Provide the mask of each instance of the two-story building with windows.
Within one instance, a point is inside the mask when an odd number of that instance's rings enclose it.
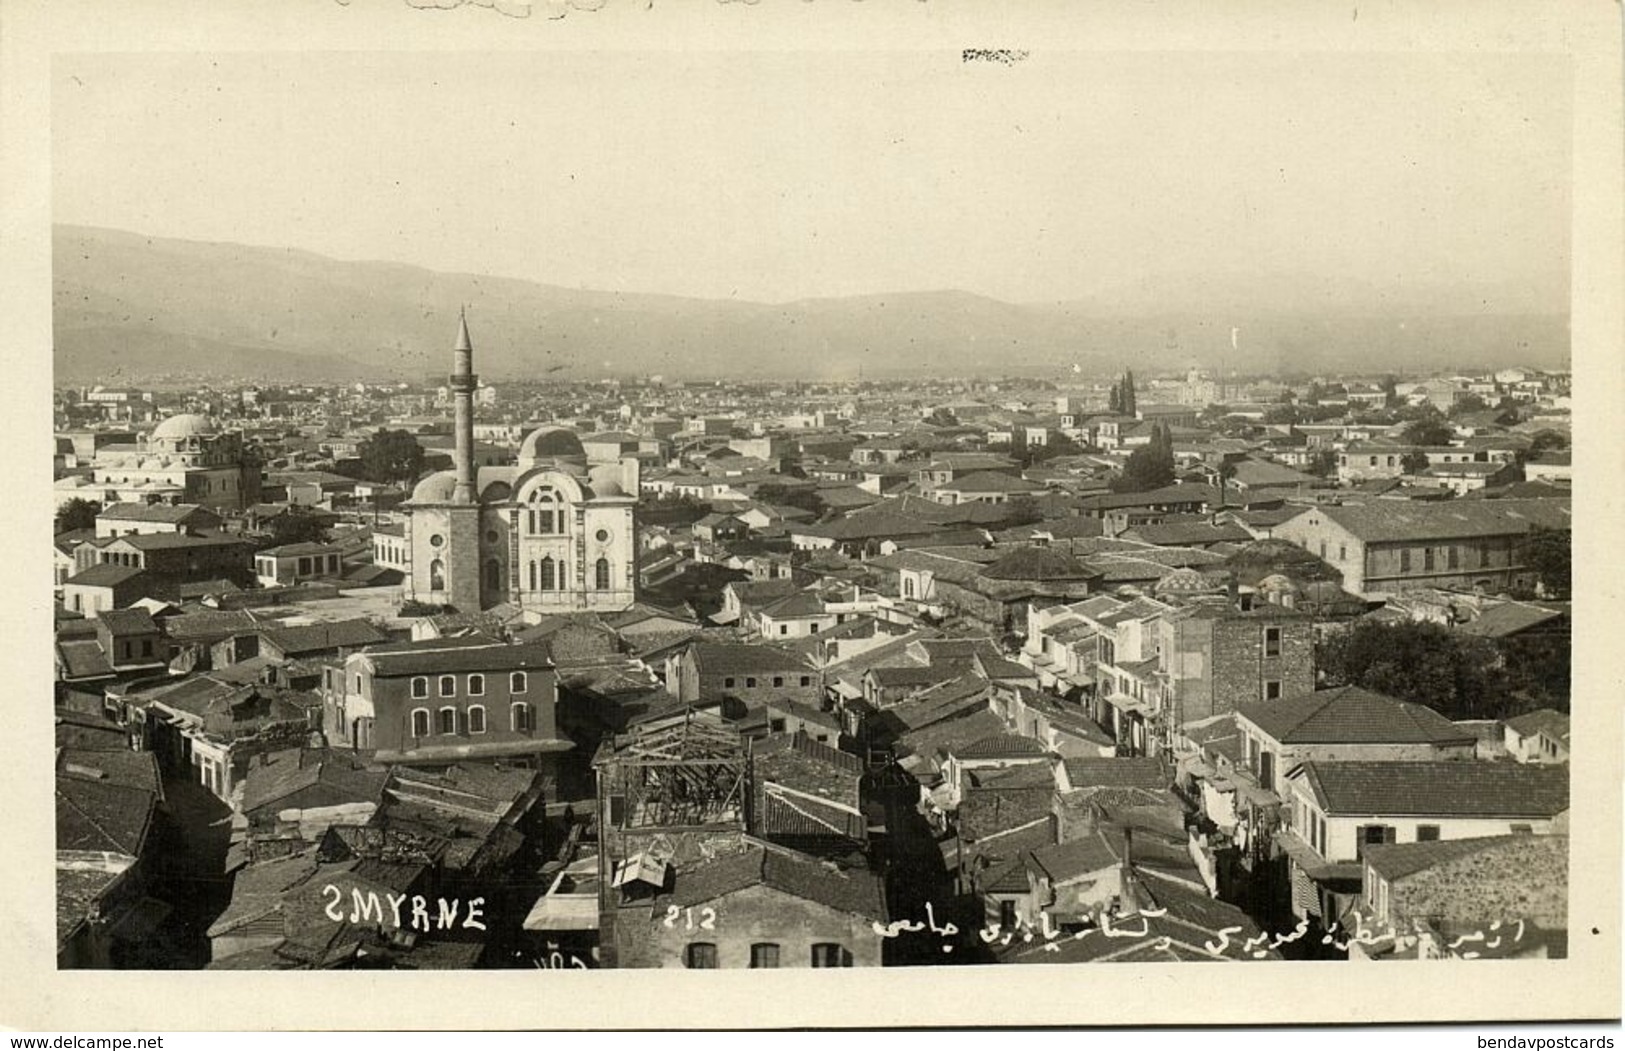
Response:
[[[1344,574],[1344,589],[1367,598],[1383,598],[1415,586],[1496,592],[1533,586],[1536,575],[1524,556],[1525,541],[1535,528],[1567,531],[1572,527],[1569,499],[1502,499],[1431,502],[1381,500],[1366,504],[1312,507],[1275,527],[1274,537],[1286,539],[1323,559]]]
[[[262,587],[292,586],[312,580],[338,578],[343,572],[341,545],[310,542],[279,545],[255,553],[255,574]]]
[[[467,760],[496,759],[544,770],[573,745],[556,730],[557,678],[549,648],[543,643],[507,644],[480,637],[456,637],[373,646],[349,655],[341,666],[328,668],[324,683],[325,731],[332,744],[376,750],[378,761],[415,766],[447,766]]]
[[[1566,833],[1570,782],[1566,767],[1496,762],[1438,760],[1402,762],[1360,761],[1304,762],[1285,775],[1282,810],[1284,825],[1274,838],[1289,859],[1293,913],[1325,924],[1343,914],[1359,901],[1364,873],[1361,865],[1367,845],[1423,842],[1516,834]]]
[[[1477,738],[1432,709],[1353,686],[1342,686],[1237,707],[1235,717],[1248,770],[1257,778],[1260,787],[1285,797],[1287,775],[1303,762],[1474,760]]]

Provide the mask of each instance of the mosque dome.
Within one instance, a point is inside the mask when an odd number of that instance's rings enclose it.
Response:
[[[1256,586],[1258,591],[1266,593],[1294,593],[1299,590],[1298,585],[1287,576],[1278,573],[1269,575],[1261,579]]]
[[[557,458],[585,459],[585,452],[578,436],[571,429],[555,426],[537,428],[524,438],[518,454],[518,463],[523,467],[535,465],[538,461]]]
[[[1181,567],[1173,570],[1156,582],[1153,589],[1156,594],[1195,594],[1213,591],[1214,587],[1200,572],[1190,567]]]
[[[411,497],[412,503],[436,503],[449,502],[455,490],[456,478],[454,471],[446,470],[431,473],[419,481],[414,488]]]
[[[209,436],[219,433],[219,428],[212,420],[202,414],[183,413],[167,418],[155,427],[150,436],[155,440],[179,440],[199,436]]]
[[[626,495],[621,482],[621,471],[619,465],[600,465],[589,470],[589,484],[596,496],[600,497],[621,496]]]
[[[1043,580],[1074,580],[1085,579],[1095,574],[1089,568],[1066,552],[1049,547],[1036,545],[1018,548],[980,571],[981,575],[989,579],[1038,581]]]

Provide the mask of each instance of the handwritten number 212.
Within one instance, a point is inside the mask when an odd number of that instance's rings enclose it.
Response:
[[[685,929],[690,930],[696,929],[694,918],[694,908],[684,909],[674,905],[669,905],[663,923],[667,929],[674,929],[680,916],[686,918]],[[699,910],[700,918],[698,929],[709,931],[714,930],[717,916],[715,909],[710,907],[705,907]]]

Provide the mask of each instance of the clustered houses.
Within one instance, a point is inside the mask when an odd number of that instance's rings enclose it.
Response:
[[[1566,943],[1568,714],[1509,699],[1507,718],[1463,721],[1378,690],[1326,684],[1316,655],[1353,625],[1423,623],[1484,644],[1501,660],[1567,649],[1570,627],[1562,580],[1538,542],[1570,530],[1567,376],[1534,372],[1389,384],[1379,377],[1322,378],[1305,387],[1201,374],[1056,389],[946,381],[858,385],[482,384],[464,324],[447,374],[423,386],[65,395],[54,463],[62,521],[56,538],[59,956],[65,966],[187,965],[237,969],[537,967],[751,968],[1023,963],[1462,958],[1493,923],[1527,932],[1494,955],[1562,956]],[[368,478],[362,450],[381,431],[404,432],[427,453],[416,476]],[[1164,453],[1173,463],[1142,485],[1132,458]],[[163,872],[196,874],[179,893]]]

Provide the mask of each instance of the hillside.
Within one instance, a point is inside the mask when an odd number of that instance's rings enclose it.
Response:
[[[479,371],[490,380],[652,374],[698,378],[884,379],[919,375],[1056,375],[1078,362],[1087,371],[1172,368],[1194,361],[1241,370],[1368,369],[1567,364],[1567,317],[1542,313],[1469,311],[1464,295],[1432,297],[1442,308],[1395,304],[1362,288],[1340,289],[1334,300],[1313,296],[1316,313],[1293,313],[1286,285],[1183,296],[1180,283],[1160,284],[1154,303],[1138,288],[1113,301],[1017,305],[956,291],[861,296],[770,304],[577,290],[506,278],[440,272],[394,263],[337,260],[297,250],[182,241],[88,227],[58,226],[54,238],[55,369],[58,383],[138,381],[168,374],[283,382],[424,377],[444,370],[456,309],[466,303],[475,335]],[[1242,328],[1240,353],[1230,351],[1230,327]]]

